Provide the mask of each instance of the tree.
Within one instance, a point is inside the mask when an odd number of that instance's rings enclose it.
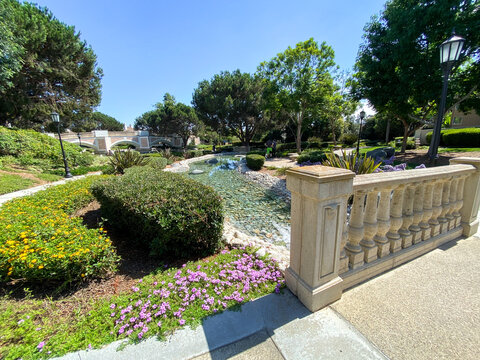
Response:
[[[21,55],[21,48],[15,40],[10,24],[12,23],[13,10],[10,2],[6,1],[2,1],[0,4],[0,94],[2,94],[13,85],[12,80],[13,76],[18,72],[22,64]]]
[[[402,152],[405,151],[407,138],[418,128],[433,121],[441,91],[441,75],[438,46],[450,36],[453,30],[466,38],[463,61],[457,63],[457,69],[453,71],[449,85],[450,89],[447,101],[447,112],[457,106],[480,109],[480,94],[478,90],[480,83],[480,42],[478,1],[460,0],[442,1],[420,0],[393,0],[388,2],[380,17],[374,17],[365,27],[365,41],[360,47],[355,68],[356,72],[352,81],[352,90],[356,97],[368,99],[377,111],[399,120],[404,126]]]
[[[187,145],[188,140],[192,135],[196,135],[202,130],[202,124],[199,120],[194,109],[191,107],[182,103],[177,103],[174,97],[170,94],[166,93],[163,99],[163,103],[157,103],[154,110],[145,113],[135,120],[134,129],[148,130],[156,134],[163,135],[167,135],[174,134],[178,135],[182,138],[184,149]]]
[[[270,83],[273,91],[268,92],[274,97],[269,102],[269,108],[281,118],[287,119],[295,125],[296,129],[295,136],[297,151],[301,153],[301,140],[302,134],[306,127],[311,124],[314,115],[324,103],[326,94],[331,93],[332,89],[330,85],[331,77],[330,71],[335,70],[334,55],[333,49],[324,42],[319,46],[312,38],[306,41],[298,43],[295,48],[288,47],[284,52],[279,54],[268,62],[261,63],[257,72]]]
[[[216,75],[209,81],[205,80],[200,83],[194,93],[192,103],[199,117],[204,123],[220,133],[231,133],[238,137],[249,151],[250,141],[267,118],[265,114],[263,93],[265,85],[263,80],[248,73],[242,73],[238,70],[231,72],[226,71]]]
[[[83,131],[102,130],[117,131],[124,131],[124,124],[115,119],[115,118],[100,112],[93,112],[86,120],[82,127],[79,128]]]
[[[102,70],[96,65],[96,56],[93,51],[80,37],[73,26],[67,26],[55,18],[52,13],[45,8],[40,8],[33,4],[25,3],[20,3],[15,0],[2,0],[2,7],[7,6],[11,12],[1,23],[5,22],[18,49],[17,54],[20,65],[17,70],[9,65],[10,71],[7,75],[11,84],[6,89],[2,88],[0,96],[0,119],[4,122],[9,122],[18,127],[39,127],[50,122],[50,113],[54,110],[61,114],[62,126],[68,127],[77,121],[81,121],[100,101],[100,82],[102,75]]]

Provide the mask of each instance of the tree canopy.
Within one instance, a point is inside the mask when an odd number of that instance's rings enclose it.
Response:
[[[301,139],[303,131],[311,124],[320,107],[324,105],[326,96],[333,93],[331,72],[336,69],[333,49],[324,42],[319,45],[312,38],[306,41],[298,43],[295,48],[288,47],[284,52],[279,54],[268,62],[261,63],[258,69],[259,75],[268,80],[270,85],[268,105],[271,110],[278,118],[292,122],[296,128],[295,136],[297,151],[301,152]]]
[[[114,131],[124,131],[124,124],[120,122],[113,117],[97,111],[86,117],[84,121],[80,123],[76,123],[72,130],[79,131],[105,130]]]
[[[8,122],[15,126],[40,128],[50,122],[50,113],[55,110],[61,115],[62,127],[68,127],[88,115],[100,103],[102,70],[96,65],[96,56],[91,48],[80,38],[80,34],[71,26],[66,25],[55,18],[49,10],[29,3],[20,3],[15,0],[1,0],[0,13],[8,15],[0,17],[0,79],[6,80],[0,88],[0,122]]]
[[[199,117],[205,124],[222,133],[231,133],[238,137],[248,149],[251,140],[256,133],[265,122],[267,118],[264,109],[264,101],[263,94],[265,85],[263,80],[248,73],[241,73],[239,69],[232,72],[225,71],[214,76],[210,81],[206,80],[202,81],[194,91],[192,103]]]
[[[417,128],[433,120],[441,91],[441,72],[438,46],[452,35],[452,30],[465,38],[464,56],[457,64],[451,75],[447,104],[449,110],[458,105],[463,108],[472,107],[480,109],[480,93],[478,89],[480,82],[480,17],[478,1],[464,0],[392,0],[387,3],[384,10],[380,16],[374,16],[365,28],[364,42],[359,49],[352,86],[353,92],[357,98],[367,98],[377,111],[388,114],[402,122],[404,126],[404,152],[407,136]]]
[[[166,135],[175,134],[181,137],[183,141],[183,146],[186,147],[189,138],[193,135],[197,135],[202,128],[202,124],[193,108],[182,103],[177,103],[174,97],[170,94],[166,93],[163,98],[163,102],[157,103],[154,110],[146,112],[136,119],[134,125],[135,129],[148,130],[155,134],[162,135]]]

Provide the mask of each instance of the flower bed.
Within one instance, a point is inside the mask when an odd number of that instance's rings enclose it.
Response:
[[[88,190],[94,180],[94,176],[85,179],[74,181],[39,192],[34,195],[12,200],[0,207],[0,227],[2,231],[0,235],[0,281],[7,281],[13,279],[21,279],[27,281],[50,280],[72,281],[90,276],[98,276],[115,268],[117,257],[110,240],[102,229],[88,229],[82,223],[81,219],[70,216],[77,210],[83,207],[94,199]]]
[[[9,304],[0,303],[0,337],[3,345],[0,349],[0,357],[7,359],[27,358],[31,359],[58,356],[74,351],[95,348],[122,338],[129,337],[132,341],[155,335],[163,336],[186,325],[194,326],[200,323],[204,318],[255,298],[274,292],[279,292],[284,283],[284,279],[275,261],[263,256],[256,255],[254,248],[247,247],[242,249],[224,250],[219,254],[210,258],[186,264],[178,269],[173,268],[164,270],[139,280],[129,292],[111,296],[93,303],[88,312],[84,311],[85,305],[80,298],[72,298],[79,303],[71,315],[61,314],[63,307],[56,305],[60,300],[46,303],[41,300],[28,300],[24,305],[12,300]]]

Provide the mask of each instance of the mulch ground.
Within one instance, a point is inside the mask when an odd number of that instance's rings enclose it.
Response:
[[[418,149],[416,150],[407,150],[405,154],[396,154],[395,156],[396,160],[409,163],[409,164],[416,165],[424,164],[428,167],[433,166],[430,164],[430,160],[427,154],[429,150],[425,149]],[[480,158],[480,152],[454,152],[450,153],[448,152],[446,153],[441,153],[436,161],[437,166],[449,165],[449,160],[453,158],[460,157],[473,157]]]

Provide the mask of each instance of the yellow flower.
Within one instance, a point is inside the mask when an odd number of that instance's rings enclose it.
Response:
[[[30,262],[34,263],[37,262],[37,261],[38,260],[34,259]]]
[[[82,273],[81,276],[82,278],[85,277],[85,274]]]
[[[38,269],[42,269],[45,267],[43,265],[39,265],[38,268]]]

